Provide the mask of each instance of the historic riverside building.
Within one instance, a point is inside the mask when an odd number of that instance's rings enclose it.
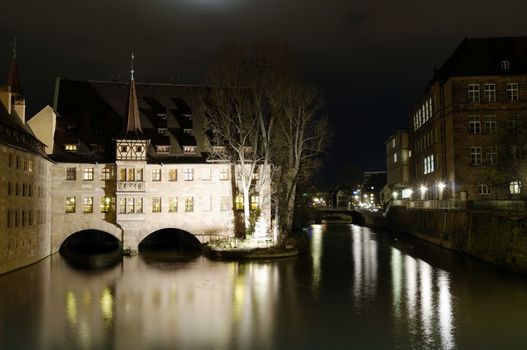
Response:
[[[408,198],[411,196],[411,192],[408,188],[410,179],[410,154],[409,131],[410,130],[402,129],[397,131],[389,137],[385,144],[386,148],[387,183],[383,190],[384,201],[395,200],[403,198]]]
[[[415,106],[411,121],[410,146],[410,182],[414,200],[433,199],[458,199],[462,200],[499,199],[510,199],[520,196],[523,190],[520,178],[511,178],[500,184],[491,184],[490,176],[498,161],[498,130],[512,130],[518,121],[527,119],[527,37],[515,37],[513,38],[493,38],[465,39],[441,68],[435,71],[433,78]]]
[[[205,121],[199,111],[199,97],[206,89],[200,86],[164,84],[136,84],[132,72],[130,83],[57,80],[53,108],[47,106],[26,123],[24,117],[24,99],[20,89],[14,59],[7,87],[1,90],[0,160],[7,173],[2,170],[0,204],[2,229],[0,233],[0,273],[29,264],[56,252],[69,235],[86,230],[98,230],[111,234],[121,241],[124,249],[137,250],[140,242],[153,232],[167,228],[183,229],[204,243],[217,236],[234,236],[237,213],[244,206],[237,189],[237,167],[231,164],[208,161],[208,153],[212,146],[203,127]],[[251,197],[251,209],[259,208],[266,226],[270,227],[270,185],[268,181],[262,188],[257,188]]]

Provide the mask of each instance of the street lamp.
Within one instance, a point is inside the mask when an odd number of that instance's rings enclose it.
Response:
[[[421,185],[420,189],[421,195],[421,199],[424,200],[426,191],[427,191],[427,187],[423,185]]]
[[[395,201],[396,199],[397,201],[398,194],[397,190],[396,192],[395,190],[392,194],[392,195]]]
[[[442,200],[443,198],[443,191],[445,187],[446,186],[444,182],[439,182],[437,186],[439,190],[439,199]]]

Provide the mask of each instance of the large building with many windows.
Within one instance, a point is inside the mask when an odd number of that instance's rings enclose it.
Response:
[[[499,132],[513,132],[519,121],[527,118],[527,37],[514,37],[510,38],[490,38],[466,39],[459,45],[451,56],[434,74],[433,78],[415,106],[411,120],[410,147],[410,174],[413,199],[454,199],[469,200],[517,198],[523,194],[522,179],[515,175],[500,174],[500,181],[496,181],[496,173],[500,143]]]
[[[130,82],[104,82],[57,80],[53,107],[48,106],[26,122],[25,117],[25,101],[19,85],[15,59],[7,86],[0,90],[0,160],[6,169],[0,177],[2,192],[0,199],[1,222],[0,253],[0,273],[29,264],[57,251],[70,235],[85,230],[98,230],[111,234],[121,241],[124,249],[137,250],[140,242],[152,233],[165,228],[173,228],[186,231],[205,243],[216,237],[233,236],[244,204],[238,189],[238,166],[222,162],[210,161],[208,155],[212,148],[199,107],[199,98],[205,87],[167,84],[136,84],[132,75]],[[270,182],[259,181],[267,173],[259,168],[253,176],[256,185],[250,199],[251,210],[259,212],[262,219],[259,226],[270,229]]]

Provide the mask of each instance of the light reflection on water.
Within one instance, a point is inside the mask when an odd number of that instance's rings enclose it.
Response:
[[[122,264],[109,270],[94,272],[75,271],[57,255],[25,269],[0,277],[0,349],[188,349],[344,349],[355,348],[452,349],[501,344],[514,345],[527,343],[527,315],[522,310],[527,310],[527,281],[513,277],[504,277],[491,267],[459,257],[433,247],[395,241],[388,236],[357,226],[314,225],[310,231],[310,253],[296,258],[258,262],[220,262],[199,258],[182,263],[149,264],[140,258],[124,259]],[[493,305],[491,318],[483,317],[489,304]],[[506,330],[501,326],[514,319]],[[501,329],[494,333],[483,330]]]

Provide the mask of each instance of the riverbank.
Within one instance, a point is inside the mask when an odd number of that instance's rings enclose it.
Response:
[[[410,210],[403,207],[391,207],[385,216],[380,213],[360,212],[363,216],[365,226],[390,230],[399,233],[408,234],[431,243],[459,252],[465,253],[480,259],[518,272],[527,273],[527,214],[523,212],[475,210],[470,209],[453,211],[445,210]]]
[[[203,247],[203,255],[211,259],[228,260],[240,260],[263,259],[271,259],[291,257],[298,255],[306,250],[307,244],[306,240],[301,237],[296,237],[292,238],[289,238],[285,241],[277,245],[274,245],[270,242],[266,242],[262,248],[262,242],[256,242],[244,241],[243,244],[233,244],[229,241],[225,241],[215,242],[211,244],[205,244]]]

